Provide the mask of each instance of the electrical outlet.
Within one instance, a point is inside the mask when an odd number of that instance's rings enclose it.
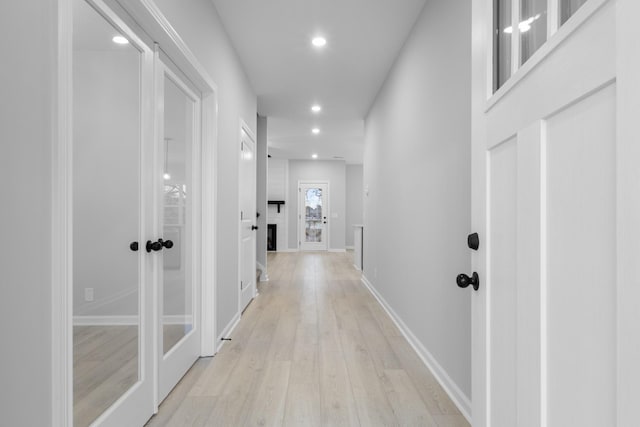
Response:
[[[94,300],[94,288],[85,288],[85,300],[86,302],[90,302]]]

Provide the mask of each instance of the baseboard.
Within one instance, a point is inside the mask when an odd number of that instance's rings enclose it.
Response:
[[[241,314],[237,313],[232,319],[229,323],[219,335],[217,338],[217,344],[216,353],[220,351],[226,342],[221,338],[226,338],[230,336],[235,328],[239,323],[241,319]]]
[[[432,355],[395,312],[369,281],[363,274],[361,278],[363,283],[391,318],[395,324],[420,358],[443,388],[468,422],[472,424],[471,415],[471,400],[461,391],[457,385],[449,376]]]
[[[299,252],[299,250],[297,249],[283,249],[281,250],[277,250],[276,252],[290,253]]]
[[[73,317],[73,325],[76,326],[129,326],[138,325],[140,319],[135,315],[106,315],[98,316],[78,315]],[[163,324],[174,325],[193,324],[193,319],[191,315],[167,315],[163,317]]]
[[[345,246],[345,249],[348,250],[355,250],[355,247],[353,246]]]
[[[346,253],[346,249],[329,249],[328,252],[333,253]]]
[[[258,269],[259,269],[261,273],[258,280],[260,281],[258,282],[265,282],[269,281],[269,280],[266,267],[264,266],[260,263],[256,261],[256,265]]]
[[[361,271],[361,268],[359,267],[355,264],[352,265],[354,266],[355,270],[360,271]]]
[[[83,302],[80,306],[76,311],[78,315],[83,317],[86,315],[83,313],[89,313],[99,311],[110,311],[108,310],[99,310],[99,309],[108,305],[117,303],[130,297],[135,296],[135,300],[137,301],[138,288],[129,288],[116,293],[106,298],[99,299],[92,302]]]

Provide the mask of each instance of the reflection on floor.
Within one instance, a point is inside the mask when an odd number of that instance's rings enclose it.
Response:
[[[89,425],[137,381],[138,375],[138,365],[137,361],[138,347],[138,326],[74,326],[74,365],[73,369],[74,389],[74,427],[84,427]]]
[[[74,326],[74,427],[85,427],[89,425],[107,409],[138,380],[138,327],[129,325],[125,326]],[[190,330],[191,325],[169,324],[163,326],[163,349],[166,354],[185,334],[185,330]]]
[[[270,253],[268,258],[269,282],[261,284],[259,297],[250,303],[231,339],[215,357],[198,361],[162,404],[157,415],[149,421],[148,426],[243,426],[247,425],[426,426],[468,427],[467,422],[380,306],[360,282],[360,275],[353,267],[353,255],[336,253]]]

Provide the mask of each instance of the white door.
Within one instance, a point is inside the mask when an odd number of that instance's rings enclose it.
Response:
[[[328,246],[329,198],[328,189],[328,183],[299,183],[299,209],[298,213],[299,223],[299,249],[305,251],[320,251],[327,250]]]
[[[242,125],[240,141],[239,191],[240,209],[240,238],[239,247],[240,251],[239,264],[240,279],[239,290],[239,310],[242,312],[256,295],[256,232],[257,228],[256,221],[256,171],[255,138],[251,135],[247,127]]]
[[[200,355],[200,324],[199,320],[200,296],[200,219],[199,210],[201,197],[200,188],[200,99],[178,75],[169,68],[158,58],[156,63],[158,71],[157,86],[159,113],[156,152],[158,156],[156,179],[160,223],[159,230],[159,239],[151,251],[158,251],[158,368],[159,376],[158,395],[159,403],[164,399]]]
[[[472,229],[480,234],[480,247],[472,256],[473,270],[479,274],[479,291],[472,292],[473,328],[473,425],[501,427],[526,426],[600,426],[637,425],[638,377],[637,362],[639,345],[638,272],[640,249],[637,244],[640,183],[636,166],[640,161],[638,132],[640,73],[636,42],[640,34],[636,21],[640,8],[636,0],[485,0],[473,2],[472,193]]]
[[[153,162],[152,128],[153,116],[150,102],[153,98],[153,52],[130,31],[119,17],[101,3],[92,5],[82,0],[72,2],[73,26],[72,82],[73,102],[72,174],[73,178],[72,244],[73,250],[73,362],[73,425],[77,427],[143,425],[153,413],[154,407],[153,318],[154,257],[144,250],[144,242],[154,235],[153,191],[150,185]]]

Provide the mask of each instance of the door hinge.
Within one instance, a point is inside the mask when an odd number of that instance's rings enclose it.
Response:
[[[241,211],[241,220],[243,220],[243,211]]]
[[[299,192],[301,192],[301,188],[299,188]]]
[[[240,284],[240,288],[242,291],[242,287],[243,283],[241,280]]]

